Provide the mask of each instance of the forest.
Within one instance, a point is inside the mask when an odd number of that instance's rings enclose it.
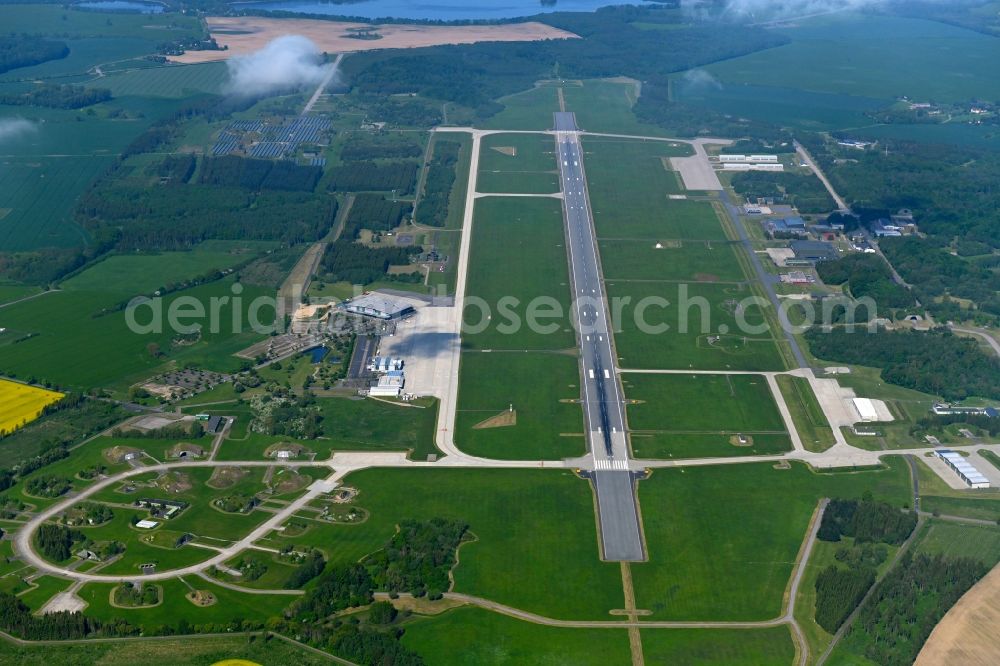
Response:
[[[415,92],[430,98],[450,101],[473,109],[479,118],[491,116],[502,108],[496,98],[532,87],[536,80],[558,75],[569,78],[592,78],[629,76],[640,79],[682,70],[786,43],[788,38],[771,32],[733,29],[721,40],[717,27],[680,24],[670,31],[670,40],[663,40],[661,31],[637,29],[631,22],[678,23],[677,14],[644,7],[604,7],[594,13],[554,13],[538,17],[542,22],[580,35],[583,39],[553,40],[519,44],[486,43],[413,49],[401,54],[361,53],[345,62],[345,73],[355,88],[364,93],[394,94]]]
[[[876,587],[872,594],[862,607],[847,637],[849,643],[858,647],[867,659],[882,666],[909,666],[913,662],[933,628],[962,595],[989,570],[982,562],[966,558],[947,558],[940,555],[932,556],[923,553],[915,555],[908,551]]]
[[[69,48],[65,42],[45,39],[30,35],[6,35],[0,37],[0,74],[18,68],[39,64],[51,60],[65,58],[69,53]]]
[[[387,247],[373,248],[342,238],[328,246],[321,262],[321,267],[324,279],[331,282],[344,281],[353,284],[368,284],[384,278],[390,265],[409,265],[411,255],[420,249],[412,247]]]
[[[0,95],[0,104],[11,105],[28,105],[60,109],[78,109],[110,100],[112,96],[110,90],[102,88],[90,88],[74,85],[42,84],[24,93],[9,93]]]
[[[340,154],[340,158],[345,161],[367,161],[379,159],[419,158],[424,150],[417,144],[406,141],[390,140],[374,135],[360,135],[349,140],[343,147]]]
[[[367,161],[329,168],[329,190],[334,191],[356,192],[363,191],[393,191],[400,196],[412,193],[416,178],[418,163],[410,161],[381,164]]]
[[[817,535],[820,540],[838,543],[844,536],[853,539],[850,543],[838,549],[834,556],[839,564],[831,564],[819,574],[816,580],[816,622],[828,632],[835,633],[860,602],[876,579],[876,568],[886,560],[888,553],[884,544],[900,545],[911,535],[917,524],[917,515],[913,512],[900,510],[887,503],[875,501],[868,492],[860,500],[832,499],[825,509]]]
[[[856,253],[847,255],[837,260],[820,262],[815,266],[821,281],[829,285],[846,285],[854,298],[872,297],[880,309],[886,310],[911,307],[916,303],[910,291],[893,281],[891,271],[882,258],[875,254]]]
[[[428,521],[405,520],[401,522],[396,533],[385,547],[365,559],[362,563],[367,567],[377,589],[392,592],[408,592],[418,597],[425,595],[434,600],[450,588],[449,572],[455,566],[457,549],[463,540],[469,526],[457,521],[440,518],[434,518]]]
[[[401,225],[406,216],[410,214],[412,207],[409,202],[388,200],[382,195],[371,193],[361,193],[356,196],[346,219],[343,234],[345,238],[357,239],[362,229],[379,232],[391,230]]]
[[[116,620],[106,623],[85,616],[81,613],[72,613],[65,611],[36,616],[25,603],[9,592],[0,592],[0,629],[26,640],[58,640],[77,639],[95,636],[130,636],[139,634],[139,628],[130,625],[124,620]]]
[[[887,503],[874,501],[869,494],[861,500],[832,499],[824,512],[817,538],[826,541],[839,542],[842,536],[853,537],[857,543],[878,542],[894,545],[901,545],[916,527],[917,517],[915,513],[902,511]]]
[[[854,209],[870,209],[888,213],[903,208],[911,209],[923,237],[885,238],[880,241],[882,249],[904,279],[913,286],[917,296],[927,309],[941,318],[967,319],[976,315],[975,311],[963,310],[956,301],[936,302],[935,297],[950,295],[971,300],[993,321],[1000,313],[1000,275],[996,271],[998,261],[991,251],[1000,249],[1000,238],[995,231],[995,221],[1000,213],[1000,201],[995,186],[1000,179],[1000,153],[976,147],[890,141],[880,148],[861,151],[850,149],[849,159],[845,159],[841,149],[819,135],[803,133],[799,137],[824,169],[836,189],[846,196]]]
[[[456,179],[456,170],[461,144],[455,141],[435,140],[433,156],[427,168],[424,189],[415,213],[415,222],[430,226],[441,227],[446,224],[452,188]]]
[[[299,165],[287,160],[274,161],[248,158],[232,155],[204,158],[199,179],[200,184],[228,187],[240,187],[256,191],[261,189],[312,192],[322,175],[322,167]]]
[[[35,537],[37,546],[43,555],[49,559],[58,562],[66,561],[71,556],[73,544],[84,540],[85,536],[80,530],[72,529],[59,525],[44,523],[38,527]]]
[[[1000,359],[981,350],[976,341],[954,335],[948,328],[941,327],[928,331],[888,331],[881,329],[873,333],[858,331],[852,333],[837,327],[825,331],[814,327],[806,331],[805,338],[813,355],[824,360],[881,368],[881,378],[887,382],[956,401],[972,396],[1000,400]]]
[[[185,249],[206,239],[275,240],[290,243],[313,241],[325,234],[335,219],[337,203],[333,198],[322,198],[300,192],[267,192],[255,194],[239,188],[192,184],[181,187],[149,187],[139,183],[111,182],[85,193],[77,207],[77,218],[96,238],[120,248],[152,250]]]
[[[819,179],[813,174],[803,175],[786,172],[742,172],[733,176],[732,185],[736,192],[749,199],[767,198],[793,205],[803,214],[815,214],[826,213],[837,208],[835,203]]]

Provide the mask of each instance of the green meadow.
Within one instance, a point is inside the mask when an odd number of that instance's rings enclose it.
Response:
[[[638,280],[649,281],[741,282],[747,279],[736,257],[740,250],[736,244],[723,241],[677,241],[670,243],[660,243],[648,240],[602,240],[599,244],[604,277],[610,281]]]
[[[620,367],[635,369],[661,368],[715,370],[783,370],[783,363],[760,306],[752,302],[740,303],[753,294],[747,286],[703,283],[683,284],[616,281],[605,284],[616,326],[615,341]]]
[[[995,64],[1000,58],[1000,42],[991,36],[933,21],[884,16],[848,14],[810,19],[781,31],[793,40],[790,44],[713,64],[705,68],[722,81],[784,87],[812,91],[890,99],[905,96],[917,101],[937,100],[945,102],[1000,98],[1000,82],[995,75]],[[914,48],[900,48],[900,44],[912,44]]]
[[[869,471],[818,473],[797,462],[788,469],[776,469],[769,463],[660,469],[639,484],[638,493],[650,561],[631,565],[637,608],[653,611],[650,619],[677,620],[765,620],[780,616],[783,595],[811,515],[822,497],[857,497],[867,490],[899,507],[910,502],[910,482],[905,462],[892,458],[885,469]]]
[[[623,629],[591,629],[548,627],[519,620],[474,607],[464,607],[449,611],[440,616],[422,618],[406,625],[403,643],[421,655],[428,664],[461,664],[492,665],[522,663],[564,665],[599,666],[628,663],[631,659],[627,631]]]
[[[565,349],[575,347],[575,334],[569,323],[570,293],[568,265],[560,202],[554,199],[492,198],[478,199],[472,233],[470,265],[467,287],[467,298],[481,299],[486,311],[467,303],[464,314],[465,326],[462,345],[470,349]],[[525,322],[530,313],[541,326],[533,330]],[[533,315],[528,304],[541,297],[545,299],[536,305],[537,313]],[[549,311],[561,311],[562,316],[545,316]]]
[[[158,67],[143,67],[111,73],[107,76],[89,81],[87,86],[110,89],[114,96],[186,97],[204,93],[220,94],[228,80],[228,71],[225,63],[219,62],[185,65],[170,65]]]
[[[455,590],[555,618],[570,619],[607,619],[610,610],[622,607],[623,601],[619,564],[600,562],[591,486],[568,470],[522,470],[372,469],[350,474],[343,483],[360,491],[355,503],[371,512],[369,518],[362,524],[328,525],[317,523],[300,537],[284,537],[275,532],[270,541],[315,546],[324,550],[332,562],[352,562],[386,544],[401,520],[441,517],[465,521],[476,540],[461,547],[460,562],[454,570]]]
[[[469,351],[461,355],[460,384],[454,438],[459,448],[467,454],[499,459],[559,459],[583,454],[586,450],[582,410],[578,402],[580,394],[578,361],[576,355],[533,352],[498,352],[482,353]],[[507,418],[512,407],[517,424],[491,420]]]
[[[642,629],[641,634],[644,660],[650,664],[697,664],[701,666],[728,666],[734,664],[745,666],[784,666],[794,662],[795,648],[789,629],[783,626],[770,628],[745,630],[737,629]]]
[[[547,135],[527,134],[497,134],[484,137],[481,143],[479,169],[476,188],[477,192],[516,193],[541,194],[558,192],[560,188],[557,163],[555,157],[555,143],[553,137]]]
[[[789,437],[764,377],[757,375],[670,375],[629,373],[622,376],[626,396],[629,401],[627,409],[630,427],[630,439],[635,455],[642,458],[732,456],[780,453],[791,449]],[[748,445],[737,444],[740,433],[748,439]]]

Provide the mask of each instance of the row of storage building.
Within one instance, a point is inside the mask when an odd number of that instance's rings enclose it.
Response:
[[[940,450],[935,453],[940,458],[959,475],[960,478],[971,488],[975,489],[990,488],[990,481],[960,454],[954,451],[948,450]]]

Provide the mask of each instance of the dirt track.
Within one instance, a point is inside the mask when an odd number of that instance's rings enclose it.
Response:
[[[209,29],[219,45],[229,47],[224,51],[191,51],[170,60],[183,63],[196,63],[222,60],[256,51],[277,37],[291,34],[304,36],[315,42],[321,50],[330,53],[345,53],[370,50],[412,48],[451,44],[465,44],[488,41],[531,41],[578,38],[575,34],[535,22],[501,25],[444,26],[395,24],[374,26],[366,24],[308,19],[276,19],[256,17],[211,17],[206,20]],[[349,29],[372,29],[380,35],[381,39],[360,39],[349,37]]]

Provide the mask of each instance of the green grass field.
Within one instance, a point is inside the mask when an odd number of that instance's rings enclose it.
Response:
[[[0,660],[25,666],[75,666],[87,664],[102,664],[106,666],[128,666],[139,663],[149,666],[175,666],[179,663],[212,664],[225,659],[243,659],[262,664],[295,664],[303,666],[327,666],[331,660],[280,640],[263,640],[257,637],[188,635],[178,638],[145,638],[139,641],[77,643],[66,645],[36,645],[20,646],[0,640]]]
[[[40,610],[55,594],[68,588],[73,583],[68,579],[45,575],[36,578],[32,581],[35,587],[19,595],[19,599],[34,611]]]
[[[780,615],[782,597],[809,520],[820,497],[857,497],[866,490],[900,507],[909,500],[909,481],[906,464],[894,458],[887,469],[861,472],[815,473],[799,462],[782,471],[767,463],[656,470],[650,478],[639,483],[639,495],[650,562],[632,564],[632,574],[638,608],[652,611],[651,619],[694,620],[764,620]]]
[[[527,130],[547,130],[553,126],[553,112],[559,110],[556,85],[544,84],[498,99],[505,107],[503,111],[477,124],[477,128],[490,129]]]
[[[273,291],[247,285],[239,295],[240,328],[232,328],[234,304],[233,279],[225,279],[165,296],[162,302],[162,332],[145,334],[130,331],[124,311],[102,313],[129,299],[121,291],[62,291],[4,308],[4,320],[11,333],[0,338],[0,368],[23,377],[34,375],[62,386],[77,387],[111,386],[122,391],[135,381],[147,377],[168,360],[197,363],[209,369],[236,370],[241,361],[230,355],[262,338],[250,329],[248,313],[254,298],[272,296]],[[176,334],[170,329],[168,316],[172,302],[181,297],[192,297],[205,308],[206,317],[200,319],[203,325],[201,339],[195,343],[178,346],[171,344]],[[230,299],[220,303],[217,332],[212,333],[209,318],[213,297]],[[136,312],[136,321],[147,326],[155,320],[149,307]],[[259,312],[260,323],[269,323],[273,316],[273,308],[264,307]],[[150,343],[157,344],[166,357],[153,358],[148,349]],[[29,334],[34,336],[15,345],[12,339]],[[193,320],[183,319],[180,323],[189,324]],[[67,320],[75,323],[71,328],[66,325]]]
[[[806,378],[790,376],[778,376],[776,379],[790,411],[794,425],[799,434],[804,446],[811,451],[824,451],[836,443],[833,432]]]
[[[467,299],[475,299],[485,310],[471,302],[466,305],[462,343],[464,348],[481,349],[567,349],[575,346],[575,334],[569,322],[570,291],[567,259],[560,202],[553,199],[486,198],[477,201],[471,249]],[[550,311],[561,311],[562,317],[545,316]],[[528,315],[538,323],[533,327],[528,325]],[[534,310],[528,306],[539,298]]]
[[[660,375],[635,373],[622,375],[626,398],[635,402],[627,407],[633,451],[637,457],[648,458],[731,456],[780,453],[791,449],[783,422],[763,377],[752,375]],[[739,433],[750,439],[750,446],[734,444]]]
[[[893,98],[905,96],[916,101],[960,101],[978,98],[996,98],[1000,93],[1000,85],[990,64],[1000,59],[1000,45],[990,36],[936,22],[903,18],[855,14],[811,19],[783,32],[793,39],[791,44],[710,65],[706,69],[724,82],[749,83],[847,95]],[[914,48],[899,48],[899,44],[913,44]],[[885,35],[893,35],[892,41],[883,39]]]
[[[76,291],[97,291],[122,292],[127,297],[144,293],[149,294],[170,284],[203,275],[211,270],[224,270],[253,258],[274,247],[274,243],[258,241],[204,241],[188,251],[153,254],[122,254],[112,255],[83,272],[62,283],[60,288]]]
[[[783,370],[784,366],[759,305],[749,302],[736,314],[742,301],[753,294],[747,286],[703,283],[681,284],[607,281],[606,287],[615,324],[615,339],[620,367],[637,369],[656,368],[719,370]]]
[[[272,535],[272,541],[320,547],[333,562],[352,562],[384,545],[401,519],[427,519],[437,516],[466,521],[477,540],[460,547],[460,563],[455,570],[455,590],[489,599],[551,617],[570,619],[608,619],[608,611],[623,606],[619,564],[600,562],[592,495],[589,485],[568,471],[520,470],[371,469],[349,475],[343,485],[360,489],[356,504],[370,511],[370,519],[359,525],[317,525],[298,538]]]
[[[987,525],[966,524],[932,519],[920,539],[917,546],[918,552],[925,552],[932,555],[940,554],[950,558],[967,557],[981,561],[988,567],[993,567],[1000,559],[1000,527]]]
[[[191,576],[181,579],[171,579],[157,582],[163,589],[162,603],[154,607],[138,608],[118,608],[111,605],[109,596],[116,583],[90,583],[82,587],[78,594],[88,602],[87,615],[104,620],[123,618],[130,622],[150,629],[163,626],[175,626],[179,618],[186,618],[191,625],[227,623],[237,619],[262,620],[279,615],[291,600],[288,596],[249,594],[227,589],[196,576]],[[214,605],[198,608],[184,597],[192,589],[209,590],[218,599]]]
[[[34,34],[51,34],[78,37],[127,37],[142,36],[153,42],[158,42],[176,38],[184,34],[200,34],[199,20],[195,17],[176,13],[150,14],[113,14],[85,11],[68,11],[59,5],[39,4],[6,4],[0,7],[0,21],[8,32]]]
[[[602,240],[599,244],[604,277],[610,281],[640,280],[647,281],[744,282],[746,277],[737,259],[738,245],[722,241],[677,241],[667,244],[648,240]]]
[[[595,630],[548,627],[518,620],[478,608],[466,607],[449,611],[441,616],[424,618],[407,624],[403,643],[421,655],[428,664],[498,665],[503,664],[544,664],[554,666],[624,664],[631,660],[627,632],[621,629],[601,629]]]
[[[141,68],[112,73],[107,76],[91,80],[87,85],[93,87],[110,89],[115,96],[125,96],[129,95],[163,97],[186,97],[202,93],[219,93],[228,81],[228,73],[225,63],[216,62],[190,65],[174,65],[151,68]]]
[[[686,629],[642,629],[641,634],[645,662],[649,664],[696,664],[700,666],[728,666],[734,664],[745,666],[784,666],[793,662],[795,650],[789,630],[785,627],[749,630],[713,629],[694,630]]]
[[[479,170],[476,188],[478,192],[521,193],[553,193],[559,191],[558,167],[555,157],[555,142],[551,136],[528,134],[497,134],[484,137],[481,144]]]
[[[670,136],[664,128],[640,122],[631,110],[639,96],[641,85],[638,81],[625,79],[605,80],[591,80],[576,82],[569,82],[563,86],[563,95],[567,111],[575,112],[578,126],[586,131],[660,137]]]
[[[578,402],[580,395],[578,361],[575,355],[509,352],[464,352],[461,357],[460,386],[454,438],[459,448],[468,454],[501,459],[557,459],[583,454],[586,448],[582,410]],[[516,413],[516,425],[475,428],[493,417],[501,417],[512,406]]]

